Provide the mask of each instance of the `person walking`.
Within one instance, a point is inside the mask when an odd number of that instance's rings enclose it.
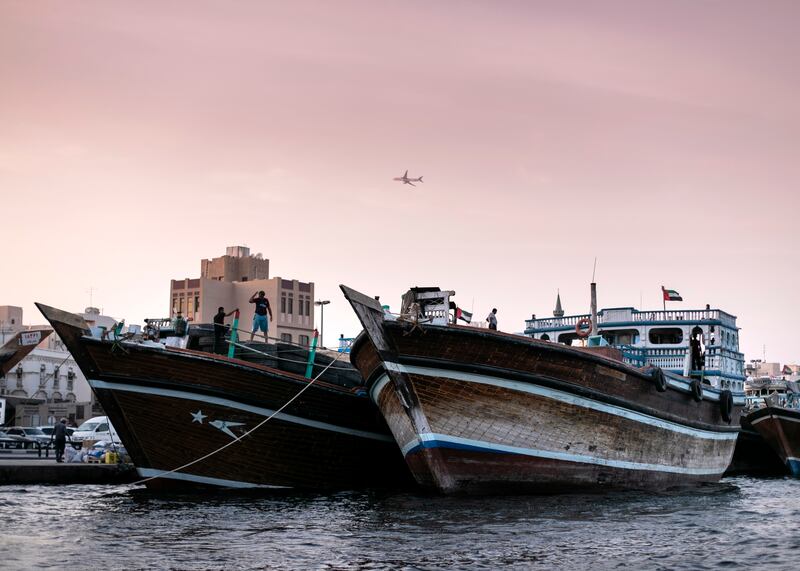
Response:
[[[51,434],[50,444],[55,444],[54,448],[56,456],[56,463],[62,463],[63,461],[67,438],[71,443],[71,439],[67,433],[66,418],[62,418],[59,423],[56,423]]]
[[[255,312],[253,320],[253,325],[250,342],[252,341],[256,332],[260,329],[264,334],[265,342],[268,342],[268,332],[269,322],[272,318],[272,311],[268,300],[265,296],[265,292],[262,290],[252,295],[249,302],[255,304]]]
[[[485,320],[489,323],[489,329],[493,330],[497,330],[497,319],[496,317],[497,309],[494,307]]]
[[[214,335],[213,352],[216,354],[224,354],[224,338],[227,328],[224,323],[225,318],[231,316],[239,309],[237,308],[225,314],[224,307],[220,306],[217,313],[213,318],[214,328]]]

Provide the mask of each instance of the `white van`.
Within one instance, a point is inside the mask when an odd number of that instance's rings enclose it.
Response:
[[[117,444],[121,443],[115,429],[106,416],[89,418],[76,429],[71,436],[72,443],[80,443],[86,440],[103,441],[112,441]]]

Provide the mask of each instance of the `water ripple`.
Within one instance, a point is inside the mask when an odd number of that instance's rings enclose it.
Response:
[[[793,533],[800,516],[800,481],[787,478],[759,479],[741,477],[693,490],[677,490],[656,494],[634,493],[524,497],[453,498],[402,493],[353,492],[324,495],[228,493],[196,495],[160,495],[127,486],[0,486],[0,510],[7,525],[0,539],[0,568],[82,568],[202,570],[230,569],[407,570],[474,569],[663,569],[712,570],[753,566],[759,569],[795,569],[800,537]]]

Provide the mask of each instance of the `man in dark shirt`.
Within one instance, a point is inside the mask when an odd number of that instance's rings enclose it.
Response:
[[[223,354],[224,352],[224,338],[227,328],[224,324],[224,319],[234,314],[239,309],[237,308],[226,314],[223,307],[218,307],[218,313],[213,317],[214,327],[214,345],[213,349],[214,353]]]
[[[55,445],[56,462],[62,463],[67,439],[68,437],[66,423],[66,419],[62,418],[59,423],[56,423],[51,434],[51,445],[54,441]]]
[[[264,291],[259,291],[251,296],[249,303],[255,304],[255,312],[253,320],[253,326],[250,340],[252,341],[256,332],[260,329],[264,334],[265,342],[268,342],[268,332],[269,322],[272,318],[272,313],[270,305]]]

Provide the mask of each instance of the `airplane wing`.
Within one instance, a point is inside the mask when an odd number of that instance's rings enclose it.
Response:
[[[403,178],[407,178],[408,172],[408,170],[406,170],[403,176]]]
[[[406,181],[406,184],[408,184],[415,187],[417,185],[415,185],[411,182],[410,181]]]

